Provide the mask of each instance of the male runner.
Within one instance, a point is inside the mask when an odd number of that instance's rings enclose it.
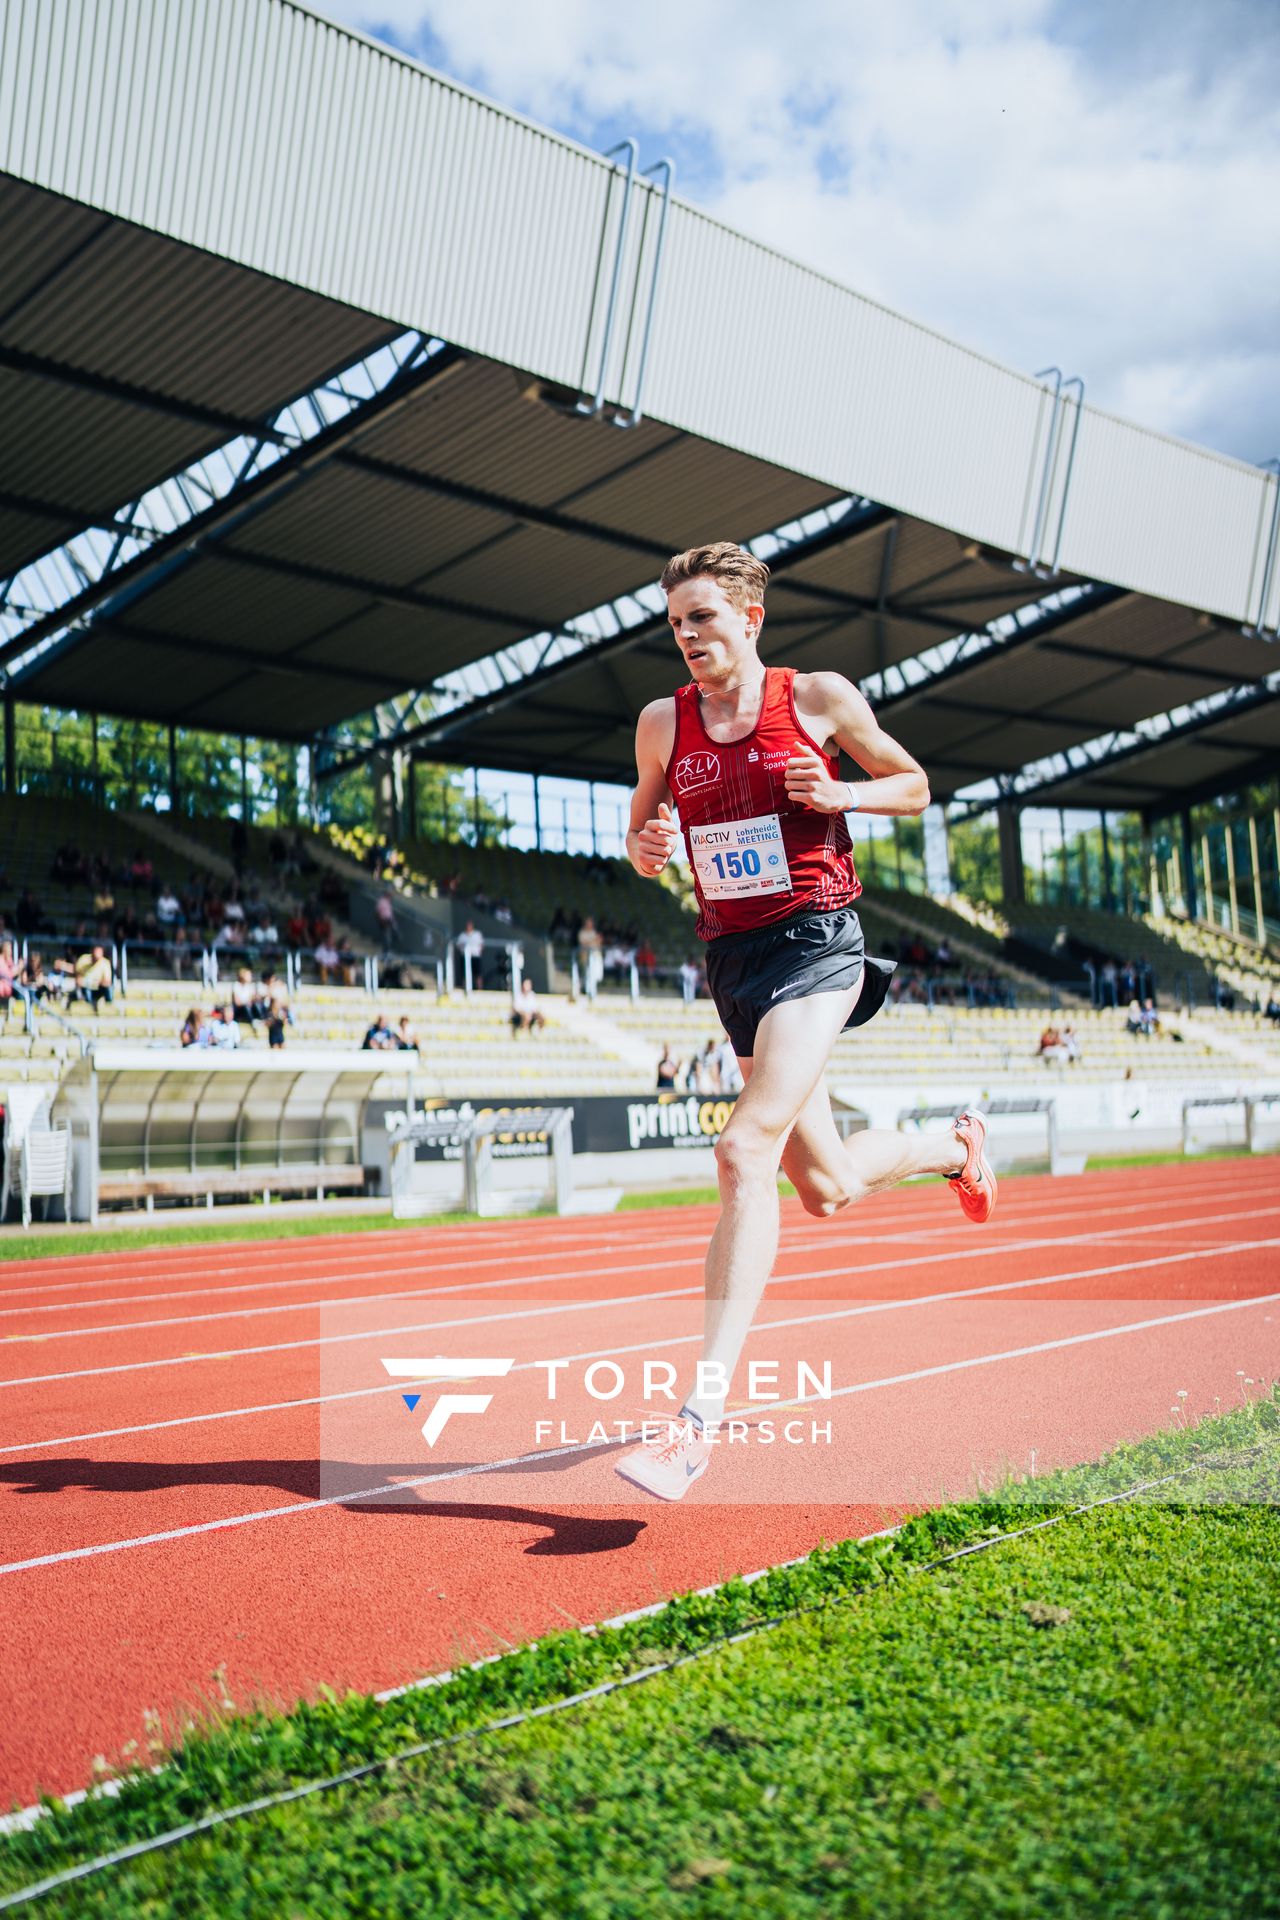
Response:
[[[618,1461],[619,1474],[659,1498],[678,1499],[710,1463],[712,1442],[705,1431],[722,1418],[733,1372],[776,1255],[779,1230],[778,1172],[780,1164],[808,1212],[826,1218],[856,1200],[924,1172],[948,1177],[967,1216],[986,1221],[996,1201],[996,1182],[985,1152],[986,1121],[973,1111],[958,1116],[952,1133],[912,1137],[877,1129],[840,1140],[822,1075],[839,1032],[867,1021],[882,1005],[893,965],[865,955],[846,812],[917,816],[929,802],[928,778],[910,754],[878,725],[865,698],[843,674],[765,667],[757,653],[768,568],[732,542],[675,554],[662,574],[671,627],[691,682],[641,712],[636,741],[638,775],[626,845],[632,864],[641,875],[657,876],[671,859],[678,837],[669,802],[677,804],[694,878],[709,987],[747,1083],[716,1147],[722,1210],[706,1259],[706,1318],[700,1382],[675,1419],[647,1424],[645,1443]],[[852,786],[837,777],[841,748],[870,776]]]

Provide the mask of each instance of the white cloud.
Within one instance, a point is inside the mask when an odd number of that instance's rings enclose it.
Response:
[[[1280,448],[1280,16],[1268,0],[1223,0],[1208,12],[1190,0],[1108,7],[1099,0],[982,0],[792,0],[651,0],[646,9],[605,9],[594,0],[327,0],[328,12],[396,42],[506,104],[590,143],[637,131],[646,154],[674,151],[685,195],[736,226],[962,341],[1031,371],[1052,360],[1086,377],[1090,399],[1139,421],[1258,460]]]

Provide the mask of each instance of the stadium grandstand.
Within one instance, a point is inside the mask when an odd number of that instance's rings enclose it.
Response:
[[[672,168],[625,141],[612,156],[588,152],[288,0],[236,0],[241,32],[223,33],[214,11],[145,4],[111,15],[7,0],[1,9],[0,250],[0,656],[4,701],[0,1056],[10,1112],[55,1112],[63,1074],[104,1046],[158,1055],[186,1040],[264,1054],[413,1046],[416,1094],[437,1102],[631,1099],[654,1089],[659,1055],[677,1056],[665,1093],[724,1091],[702,1058],[715,1039],[682,871],[646,884],[617,856],[637,710],[674,683],[657,573],[673,548],[730,535],[770,562],[768,659],[849,673],[929,770],[934,801],[923,821],[854,822],[869,948],[899,960],[889,1016],[837,1049],[830,1083],[851,1109],[927,1107],[953,1090],[1054,1096],[1077,1136],[1167,1139],[1179,1098],[1266,1081],[1280,1061],[1279,477],[1099,412],[1079,378],[999,366],[717,225],[673,193]],[[295,99],[323,73],[324,129],[281,169],[271,97]],[[212,199],[187,137],[213,98],[231,186]],[[132,116],[122,94],[146,47],[163,49],[153,83],[170,112]],[[689,273],[714,260],[713,311],[678,298]],[[220,1136],[207,1163],[234,1199],[239,1155]],[[137,1195],[163,1191],[140,1139]],[[540,1018],[512,1010],[527,980]]]

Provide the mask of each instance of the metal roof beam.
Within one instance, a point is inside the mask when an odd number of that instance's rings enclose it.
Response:
[[[1111,769],[1156,755],[1173,746],[1192,744],[1213,729],[1242,715],[1280,703],[1280,673],[1268,680],[1232,689],[1220,700],[1209,696],[1198,710],[1192,709],[1181,721],[1170,721],[1166,714],[1144,724],[1149,727],[1169,720],[1161,732],[1117,732],[1061,751],[1055,758],[1066,761],[1066,766],[1031,779],[1026,768],[1001,780],[1002,797],[1018,804],[1038,804],[1042,796],[1098,777],[1107,778]],[[1197,743],[1219,751],[1252,750],[1252,744],[1238,746],[1233,742],[1204,739]],[[988,810],[994,801],[971,801],[960,820]]]
[[[167,395],[109,376],[10,346],[0,345],[0,369],[116,400],[134,408],[160,414],[194,426],[206,427],[225,439],[243,436],[268,440],[279,445],[291,445],[291,437],[256,420]]]
[[[910,705],[935,693],[942,686],[950,685],[985,666],[1032,645],[1090,615],[1129,596],[1124,589],[1109,586],[1088,585],[1069,604],[1046,611],[1001,639],[985,634],[961,636],[951,658],[917,680],[903,685],[898,691],[882,693],[874,702],[878,714]]]
[[[305,679],[318,676],[365,686],[385,684],[389,691],[402,692],[402,684],[374,671],[366,672],[344,666],[299,659],[290,654],[271,654],[219,640],[206,646],[206,657],[240,663],[254,670]],[[184,654],[190,659],[193,644],[190,638],[177,634],[137,627],[126,622],[112,621],[99,624],[98,629],[164,651]],[[9,679],[8,690],[19,694],[29,674],[36,674],[47,665],[47,656],[42,656]]]
[[[465,357],[457,350],[445,345],[424,362],[408,362],[388,382],[385,388],[307,441],[286,451],[264,471],[254,473],[224,496],[138,554],[120,564],[0,645],[0,667],[28,652],[45,639],[66,635],[58,656],[82,643],[92,629],[87,617],[104,607],[112,611],[131,603],[185,565],[212,539],[224,536],[320,470],[330,458],[377,421],[385,420],[411,401],[427,385],[451,372]]]
[[[268,554],[240,547],[230,548],[217,541],[206,544],[206,556],[227,563],[251,567],[280,576],[320,584],[412,611],[445,612],[492,625],[508,627],[523,637],[546,626],[545,616],[491,608],[437,594],[427,593]]]

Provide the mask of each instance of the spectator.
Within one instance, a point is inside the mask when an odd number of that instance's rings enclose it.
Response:
[[[720,1093],[717,1041],[711,1037],[700,1053],[696,1055],[692,1065],[693,1090],[697,1095],[710,1096]]]
[[[395,1036],[397,1048],[404,1050],[421,1051],[421,1043],[418,1035],[412,1024],[408,1015],[403,1015],[399,1020]]]
[[[1136,1036],[1144,1034],[1146,1030],[1143,1025],[1141,1008],[1136,998],[1130,1001],[1126,1018],[1125,1030],[1128,1034]]]
[[[1062,1043],[1068,1064],[1076,1064],[1082,1059],[1082,1046],[1071,1023],[1066,1023],[1062,1030]]]
[[[1142,1032],[1149,1037],[1155,1037],[1160,1032],[1160,1020],[1152,999],[1148,997],[1143,1004],[1140,1015],[1141,1027]]]
[[[945,933],[940,939],[935,955],[935,960],[938,967],[944,969],[949,968],[954,961],[947,937]]]
[[[1051,1061],[1059,1061],[1066,1058],[1062,1035],[1055,1025],[1049,1024],[1042,1030],[1037,1050],[1037,1057]]]
[[[380,1013],[366,1032],[362,1044],[362,1050],[395,1050],[398,1046],[398,1039],[389,1027],[386,1015]]]
[[[603,947],[603,938],[592,916],[586,916],[581,923],[576,936],[576,941],[580,955],[587,956],[594,952],[600,952]]]
[[[239,896],[237,888],[233,886],[226,899],[223,908],[223,919],[225,924],[231,927],[240,935],[243,931],[246,919],[244,905]]]
[[[204,1016],[199,1008],[193,1007],[188,1011],[180,1032],[180,1045],[184,1048],[206,1043],[201,1041],[201,1033],[204,1022]]]
[[[665,1043],[657,1067],[656,1085],[658,1090],[674,1090],[679,1074],[680,1066],[678,1060],[671,1050],[669,1043]]]
[[[357,955],[345,940],[338,950],[338,964],[343,984],[348,987],[356,985]]]
[[[171,887],[166,882],[161,887],[155,906],[156,918],[160,925],[165,928],[184,924],[185,918],[180,900]]]
[[[328,943],[332,937],[332,923],[328,914],[318,910],[318,903],[310,901],[303,905],[310,931],[310,936],[313,944]]]
[[[109,882],[104,882],[96,888],[93,897],[93,912],[100,917],[110,916],[115,907],[115,897]]]
[[[268,1044],[272,1050],[284,1047],[286,1024],[291,1023],[292,1018],[287,987],[273,971],[268,970],[264,975],[262,984],[264,997],[267,1003]]]
[[[16,987],[19,994],[27,1003],[47,999],[53,989],[45,970],[42,956],[38,951],[29,950],[27,960],[20,966],[16,979]]]
[[[14,994],[16,982],[20,969],[15,959],[12,941],[5,940],[0,946],[0,1003],[7,1015],[9,1006]]]
[[[136,847],[129,868],[130,878],[133,886],[150,886],[154,878],[154,868],[152,862],[143,849]]]
[[[461,934],[457,936],[456,945],[459,954],[463,960],[465,979],[466,975],[466,960],[469,955],[471,968],[471,978],[478,986],[482,980],[482,958],[485,947],[484,935],[476,929],[472,920],[468,919]]]
[[[375,914],[378,924],[378,929],[384,952],[389,952],[395,943],[396,928],[395,905],[394,897],[390,890],[384,887],[379,894],[375,903]]]
[[[1099,989],[1099,1007],[1118,1008],[1118,972],[1114,960],[1108,957],[1104,961],[1101,971]]]
[[[494,918],[504,925],[514,925],[514,914],[510,904],[504,897],[496,901],[493,908]]]
[[[184,978],[184,968],[188,959],[192,956],[185,927],[178,925],[172,928],[162,950],[162,961],[169,969],[175,981]]]
[[[74,967],[75,984],[71,999],[83,999],[97,1010],[103,1000],[112,1001],[112,965],[101,944],[95,944],[89,952],[81,955],[76,961]]]
[[[715,1061],[720,1093],[724,1095],[735,1095],[741,1092],[744,1084],[740,1066],[734,1049],[727,1035],[722,1035],[720,1043],[716,1050]]]
[[[700,981],[700,969],[697,962],[690,956],[680,965],[679,974],[682,996],[685,1004],[692,1004],[697,997]]]
[[[545,1027],[545,1017],[537,1005],[537,995],[530,980],[525,978],[514,1001],[510,1021],[514,1035],[522,1031],[531,1033]]]
[[[1096,1009],[1100,1004],[1100,990],[1098,970],[1096,963],[1091,956],[1086,955],[1083,964],[1083,970],[1088,981],[1091,1005]]]
[[[268,1018],[269,1005],[265,998],[261,985],[255,981],[251,969],[246,966],[240,968],[232,988],[232,1011],[235,1020],[252,1028],[257,1020]]]
[[[1274,1024],[1280,1024],[1280,1003],[1277,999],[1274,992],[1272,992],[1266,1005],[1264,1017]]]
[[[208,1027],[208,1040],[202,1043],[221,1049],[235,1049],[241,1043],[232,1005],[228,1005],[216,1007],[210,1013]]]
[[[651,981],[655,978],[657,970],[657,956],[647,936],[642,938],[635,951],[635,962],[642,978],[647,981]]]
[[[305,917],[300,908],[294,908],[286,924],[286,932],[289,948],[296,951],[306,944],[308,931]]]
[[[325,986],[329,984],[331,974],[338,970],[341,957],[329,938],[325,937],[318,941],[313,952],[313,959],[316,966],[320,984]]]

